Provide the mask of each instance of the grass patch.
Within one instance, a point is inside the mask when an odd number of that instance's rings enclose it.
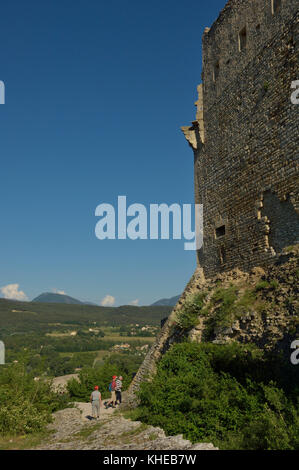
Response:
[[[86,439],[92,434],[96,431],[100,429],[106,422],[106,421],[102,422],[97,422],[96,424],[84,427],[78,432],[73,435],[72,437],[82,439]]]
[[[233,310],[233,306],[237,299],[237,289],[235,286],[231,286],[228,288],[218,288],[212,297],[211,302],[215,307],[215,312],[212,320],[215,327],[225,327],[230,326],[234,319]]]
[[[205,301],[207,295],[206,291],[192,296],[188,297],[183,307],[179,311],[176,316],[176,323],[178,327],[182,330],[186,331],[190,330],[195,327],[198,323],[200,315],[206,315],[206,310],[204,309]]]
[[[296,245],[292,245],[285,247],[283,250],[283,252],[288,253],[292,251],[292,249],[293,251]]]
[[[33,448],[39,446],[42,442],[50,437],[54,432],[53,430],[46,430],[42,432],[34,434],[14,436],[12,435],[0,436],[0,450],[25,450]]]
[[[132,437],[137,436],[147,429],[149,427],[147,424],[143,423],[141,423],[138,427],[129,431],[122,433],[124,434],[119,435],[119,438],[124,442],[122,443],[126,443],[130,441]]]
[[[253,307],[257,304],[257,300],[253,291],[249,289],[246,289],[244,293],[239,300],[237,300],[232,310],[233,310],[234,318],[239,319],[241,318],[247,313],[251,310],[253,310]]]
[[[139,413],[137,408],[130,410],[125,410],[121,412],[121,413],[125,419],[128,419],[134,421],[138,419],[138,417]],[[119,411],[121,410],[116,410],[116,412]]]
[[[273,279],[273,281],[272,279],[270,283],[270,287],[272,290],[276,290],[279,286],[279,282],[277,280]]]
[[[255,292],[258,292],[269,288],[270,286],[268,281],[261,281],[257,283],[255,287]]]
[[[278,281],[274,279],[269,282],[265,280],[263,280],[257,283],[255,287],[255,292],[263,291],[264,290],[276,290],[279,286],[279,285]]]

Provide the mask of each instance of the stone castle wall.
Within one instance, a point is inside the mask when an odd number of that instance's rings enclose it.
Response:
[[[195,200],[203,205],[204,217],[204,246],[198,253],[198,261],[206,277],[237,267],[247,270],[256,265],[270,264],[283,247],[293,244],[299,240],[298,163],[298,107],[291,103],[291,83],[298,78],[298,14],[297,1],[285,0],[276,3],[272,0],[233,0],[228,3],[211,29],[206,29],[203,38],[203,84],[199,99],[202,108],[203,120],[197,116],[191,127],[183,128],[186,138],[194,150],[195,166]]]

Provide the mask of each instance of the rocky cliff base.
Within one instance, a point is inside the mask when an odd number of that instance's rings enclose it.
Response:
[[[237,269],[220,273],[212,279],[205,279],[202,269],[198,267],[184,291],[181,297],[148,353],[129,389],[127,405],[133,409],[138,402],[136,395],[142,382],[154,376],[156,372],[156,365],[171,345],[185,340],[187,335],[193,342],[211,342],[219,344],[235,341],[245,344],[252,344],[271,354],[283,356],[285,364],[289,363],[292,341],[299,338],[298,282],[299,278],[299,244],[285,248],[281,254],[277,255],[272,265],[267,267],[258,266],[247,272]]]
[[[298,282],[299,278],[298,259],[299,245],[289,248],[277,258],[275,264],[266,269],[259,267],[254,268],[249,272],[243,272],[237,269],[226,273],[220,274],[211,280],[207,280],[198,284],[193,295],[194,300],[199,293],[200,304],[198,310],[198,322],[189,333],[189,337],[193,342],[209,341],[220,344],[233,341],[237,341],[241,343],[253,343],[265,351],[289,353],[291,341],[299,336]],[[180,332],[174,327],[174,336]],[[188,299],[183,309],[188,307]]]

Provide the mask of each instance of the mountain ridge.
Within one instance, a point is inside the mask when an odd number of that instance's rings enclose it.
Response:
[[[49,292],[45,292],[34,298],[31,302],[44,303],[59,303],[66,304],[95,305],[97,305],[90,302],[84,302],[74,298],[65,294],[53,293]]]
[[[160,299],[149,306],[175,306],[179,299],[181,295],[177,295],[170,298],[166,298]]]

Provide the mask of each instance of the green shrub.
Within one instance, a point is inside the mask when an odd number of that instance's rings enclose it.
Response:
[[[292,449],[299,448],[299,411],[298,402],[291,400],[270,378],[272,370],[261,352],[255,348],[242,346],[238,344],[224,345],[182,343],[173,346],[162,359],[158,365],[157,373],[152,382],[142,384],[139,396],[141,403],[135,418],[148,424],[162,427],[168,435],[182,434],[193,442],[204,441],[212,442],[220,448],[247,449]]]
[[[241,297],[236,303],[234,307],[235,315],[238,318],[242,317],[242,315],[248,312],[253,306],[255,304],[256,298],[253,291],[249,289],[247,289]]]
[[[255,288],[255,292],[259,292],[260,291],[269,289],[272,290],[276,290],[279,286],[279,282],[276,280],[274,279],[269,282],[265,280],[260,281],[256,284]]]
[[[214,293],[211,300],[211,305],[215,308],[212,316],[207,323],[207,327],[209,331],[213,330],[216,327],[226,327],[231,325],[235,317],[234,312],[234,305],[237,299],[237,287],[231,286],[227,288],[218,288]]]
[[[41,431],[51,419],[52,412],[67,406],[68,398],[66,395],[59,395],[53,392],[50,381],[39,380],[35,381],[33,375],[27,371],[25,364],[16,364],[8,365],[0,367],[0,393],[1,397],[0,420],[0,435],[10,434],[12,435],[33,433]]]
[[[270,286],[272,290],[276,290],[279,286],[279,282],[277,280],[273,279],[272,281],[271,279]]]
[[[256,292],[263,290],[268,289],[270,286],[269,282],[264,280],[265,281],[260,281],[256,284],[255,289]]]
[[[176,321],[177,326],[181,329],[185,331],[191,330],[193,328],[198,324],[199,318],[200,315],[205,314],[205,310],[203,309],[204,305],[204,301],[207,294],[204,292],[194,295],[196,296],[190,296],[186,301],[183,307],[177,312]]]
[[[79,373],[79,381],[74,379],[70,380],[67,386],[71,399],[75,401],[82,401],[84,402],[89,401],[90,395],[93,390],[95,385],[99,385],[99,389],[104,399],[110,396],[109,387],[113,375],[122,375],[123,379],[123,391],[127,388],[131,381],[133,372],[136,372],[141,364],[142,358],[138,356],[119,354],[115,354],[106,359],[103,365],[94,367],[84,367]]]
[[[27,400],[22,401],[19,396],[18,399],[0,407],[0,434],[4,435],[8,433],[12,433],[16,435],[37,432],[41,431],[49,421],[49,414],[44,410],[39,410]]]

